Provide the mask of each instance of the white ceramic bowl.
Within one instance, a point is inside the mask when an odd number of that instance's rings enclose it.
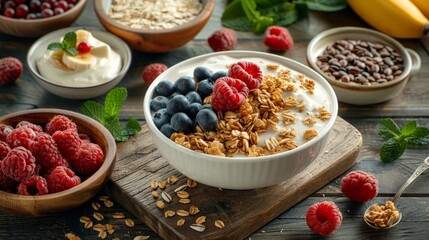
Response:
[[[280,183],[294,176],[305,169],[318,155],[325,145],[329,133],[332,128],[336,118],[338,109],[338,103],[334,91],[326,80],[312,69],[296,61],[283,57],[266,53],[249,51],[228,51],[207,54],[188,59],[171,67],[160,75],[150,86],[146,93],[143,105],[145,118],[156,145],[165,159],[174,167],[186,176],[206,185],[228,189],[252,189],[266,187]],[[333,116],[327,121],[317,137],[292,150],[267,156],[255,157],[221,157],[195,152],[179,145],[163,135],[154,124],[150,107],[150,101],[154,96],[155,87],[163,78],[174,82],[180,74],[192,76],[192,71],[185,73],[186,69],[192,69],[213,57],[221,57],[224,56],[238,59],[247,58],[261,58],[265,60],[276,62],[293,70],[304,74],[315,81],[317,85],[325,89],[329,100],[328,108]]]
[[[418,54],[413,50],[405,47],[400,43],[394,39],[380,32],[369,29],[357,27],[340,27],[327,30],[320,33],[313,38],[308,45],[306,55],[308,64],[328,81],[333,88],[339,101],[346,103],[357,105],[366,105],[384,102],[394,98],[403,90],[411,76],[420,70],[421,64],[421,60]],[[394,79],[386,83],[375,85],[361,85],[346,83],[329,78],[317,65],[317,57],[321,55],[327,46],[331,45],[337,40],[363,40],[377,42],[392,47],[402,56],[404,65],[403,73]]]
[[[58,30],[50,33],[38,39],[30,48],[27,54],[27,63],[30,71],[38,83],[45,89],[53,94],[64,98],[73,99],[87,99],[99,96],[107,92],[114,87],[120,82],[127,72],[131,63],[132,57],[131,51],[128,45],[118,37],[101,29],[81,27],[71,27]],[[95,38],[105,42],[115,51],[120,55],[122,66],[117,76],[111,79],[106,82],[86,87],[77,87],[65,84],[58,84],[58,83],[46,78],[39,73],[37,66],[36,61],[46,53],[48,45],[53,42],[59,42],[59,39],[67,33],[79,29],[84,29],[91,32]]]

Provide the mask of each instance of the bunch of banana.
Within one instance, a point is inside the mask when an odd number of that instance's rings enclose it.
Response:
[[[364,20],[370,25],[376,29],[395,38],[419,38],[424,36],[429,30],[429,0],[348,0],[349,6]]]

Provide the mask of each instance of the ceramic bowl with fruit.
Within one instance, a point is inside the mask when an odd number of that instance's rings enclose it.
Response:
[[[206,185],[228,189],[253,189],[275,185],[292,177],[302,171],[316,158],[323,148],[337,116],[338,104],[334,91],[325,79],[310,68],[293,60],[276,55],[250,51],[229,51],[208,54],[195,57],[174,65],[161,74],[150,86],[145,95],[143,106],[145,118],[156,145],[165,159],[174,167],[186,176]]]
[[[14,214],[31,215],[36,216],[69,210],[82,204],[95,195],[107,181],[113,170],[116,158],[116,144],[110,132],[95,120],[81,114],[65,110],[55,109],[36,109],[16,112],[0,117],[0,156],[2,160],[0,164],[0,210]]]
[[[83,11],[88,0],[9,0],[7,1],[2,1],[0,5],[0,31],[10,35],[21,37],[39,37],[55,30],[67,27],[73,23],[80,15]]]
[[[370,29],[355,27],[340,27],[327,30],[318,34],[312,39],[307,48],[307,62],[316,71],[327,79],[334,89],[339,101],[357,105],[364,105],[384,102],[394,98],[400,94],[411,77],[418,72],[421,66],[421,60],[418,54],[413,50],[405,47],[399,42],[383,33]]]
[[[119,38],[112,34],[102,30],[94,28],[88,28],[72,27],[55,31],[48,34],[37,40],[30,48],[27,55],[27,61],[30,71],[36,80],[43,88],[52,93],[61,97],[71,99],[86,99],[96,97],[106,93],[120,82],[128,71],[132,59],[131,51],[127,44]]]
[[[129,44],[130,48],[146,52],[167,52],[178,48],[190,41],[199,33],[209,20],[215,7],[215,0],[206,0],[174,1],[170,2],[160,1],[124,1],[120,2],[114,1],[94,0],[94,6],[95,12],[102,25],[109,31],[120,37]]]

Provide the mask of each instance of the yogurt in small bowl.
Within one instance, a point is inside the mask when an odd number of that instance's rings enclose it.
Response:
[[[338,112],[338,104],[335,94],[327,81],[313,70],[302,64],[293,60],[276,55],[250,51],[228,51],[208,54],[189,59],[171,67],[157,78],[151,85],[145,95],[143,106],[146,121],[151,132],[155,143],[163,156],[171,165],[186,176],[206,185],[228,189],[249,189],[260,188],[275,185],[292,177],[304,170],[318,155],[325,145],[330,131],[333,127]],[[297,132],[297,146],[286,151],[281,151],[256,156],[252,154],[248,155],[245,151],[235,154],[215,155],[193,150],[175,142],[162,134],[153,121],[153,113],[150,108],[150,101],[156,96],[155,89],[156,85],[163,80],[168,80],[174,82],[181,76],[193,76],[193,70],[198,66],[204,66],[215,72],[220,70],[229,71],[227,66],[240,61],[250,61],[259,65],[265,76],[269,74],[275,75],[284,70],[289,71],[292,78],[299,78],[308,79],[314,82],[314,92],[309,94],[298,86],[296,91],[291,91],[283,96],[285,100],[289,95],[305,102],[302,113],[294,112]],[[318,114],[321,108],[325,108],[330,114],[329,118],[318,121],[310,127],[317,130],[317,136],[311,139],[304,140],[301,133],[309,127],[302,123],[307,116]],[[279,133],[270,129],[260,134],[258,145],[264,145],[264,141]],[[266,65],[279,66],[273,70],[267,69]],[[276,126],[280,128],[286,127],[281,123]]]
[[[81,28],[73,27],[59,30],[50,33],[37,40],[30,48],[27,55],[27,61],[30,71],[36,80],[43,88],[52,93],[61,97],[71,99],[86,99],[96,97],[105,93],[118,84],[122,79],[128,70],[131,62],[131,52],[129,47],[124,41],[112,34],[96,28]],[[91,46],[90,51],[73,56],[61,50],[52,51],[47,48],[52,42],[61,42],[66,34],[70,32],[76,33],[78,43],[83,39]]]

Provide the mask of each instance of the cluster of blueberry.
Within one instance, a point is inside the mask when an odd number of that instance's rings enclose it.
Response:
[[[203,104],[203,100],[212,94],[215,81],[220,78],[226,76],[227,71],[219,71],[214,73],[209,69],[202,66],[197,66],[193,72],[193,77],[187,76],[182,76],[173,83],[167,80],[160,81],[155,88],[156,96],[151,100],[150,105],[151,110],[155,112],[153,116],[153,120],[158,129],[169,138],[175,132],[182,132],[186,134],[195,132],[197,124],[204,132],[215,130],[218,122],[217,115],[211,104]]]

